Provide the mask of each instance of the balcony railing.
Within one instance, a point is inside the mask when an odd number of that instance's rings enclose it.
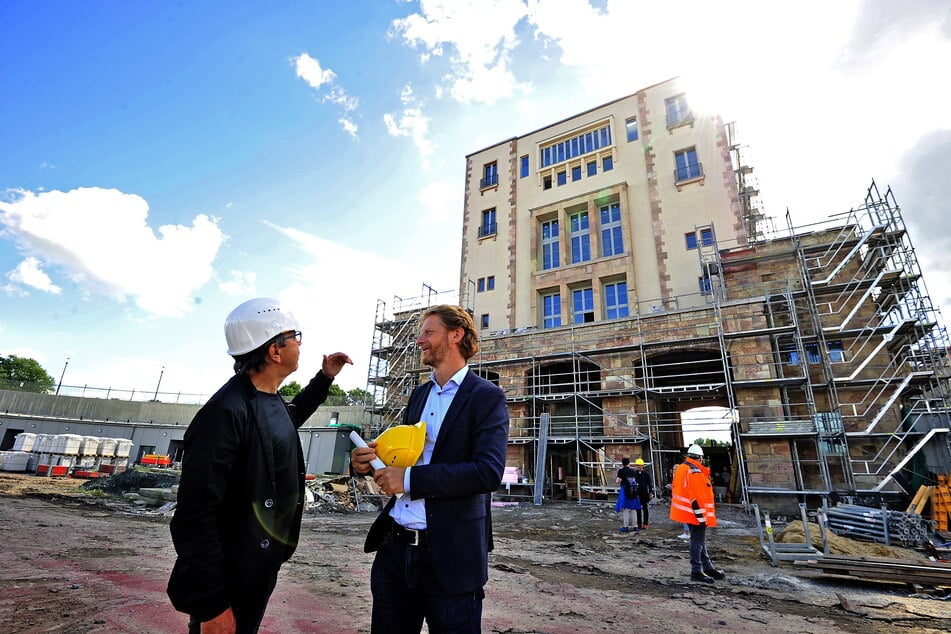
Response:
[[[491,235],[497,234],[497,222],[492,222],[485,225],[479,227],[478,233],[478,237],[485,237]]]
[[[689,110],[677,110],[672,112],[668,112],[666,116],[666,124],[668,128],[673,127],[687,123],[692,122],[694,118],[692,111],[688,109]]]
[[[674,170],[674,179],[676,183],[697,179],[703,177],[702,163],[698,163],[696,164],[689,164],[683,167],[679,167]]]
[[[487,175],[480,180],[480,189],[484,189],[489,187],[498,185],[498,173]]]

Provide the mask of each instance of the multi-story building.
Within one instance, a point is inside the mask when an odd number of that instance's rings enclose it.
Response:
[[[873,183],[862,206],[818,225],[777,231],[758,209],[752,175],[729,127],[713,114],[693,111],[684,88],[674,79],[468,155],[459,302],[470,310],[482,333],[482,349],[472,366],[505,390],[512,416],[508,463],[543,485],[544,494],[582,498],[614,492],[614,471],[621,456],[646,459],[661,489],[687,444],[711,430],[721,431],[730,445],[708,450],[724,498],[786,506],[809,496],[899,494],[951,470],[946,332],[928,296],[899,208],[889,190],[883,196]],[[401,302],[389,315],[381,302],[370,371],[380,425],[396,421],[410,387],[426,376],[413,343],[418,312],[433,300],[432,294],[418,302]],[[686,429],[700,411],[706,426],[693,435]]]

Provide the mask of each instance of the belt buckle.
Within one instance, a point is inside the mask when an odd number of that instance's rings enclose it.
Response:
[[[408,544],[414,546],[419,546],[419,541],[420,531],[415,529],[405,529],[413,535],[413,541]]]

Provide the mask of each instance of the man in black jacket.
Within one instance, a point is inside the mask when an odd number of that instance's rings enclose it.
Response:
[[[178,557],[168,583],[168,594],[175,608],[190,615],[189,633],[210,632],[257,633],[281,565],[293,554],[298,540],[303,509],[305,464],[297,430],[325,399],[334,377],[351,358],[339,352],[323,356],[322,368],[289,405],[277,392],[283,380],[297,369],[302,335],[292,314],[276,300],[263,297],[243,303],[230,313],[225,323],[225,334],[236,373],[197,413],[184,435],[184,453],[176,509],[170,528]]]

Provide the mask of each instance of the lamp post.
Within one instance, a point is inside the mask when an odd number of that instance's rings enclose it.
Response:
[[[63,368],[60,379],[55,392],[55,395],[58,395],[62,386],[63,379],[67,367],[69,362],[69,356],[67,356],[66,361]]]
[[[155,393],[153,397],[153,401],[157,401],[157,397],[161,383],[163,375],[164,375],[164,365],[161,370],[160,374],[156,388]]]

